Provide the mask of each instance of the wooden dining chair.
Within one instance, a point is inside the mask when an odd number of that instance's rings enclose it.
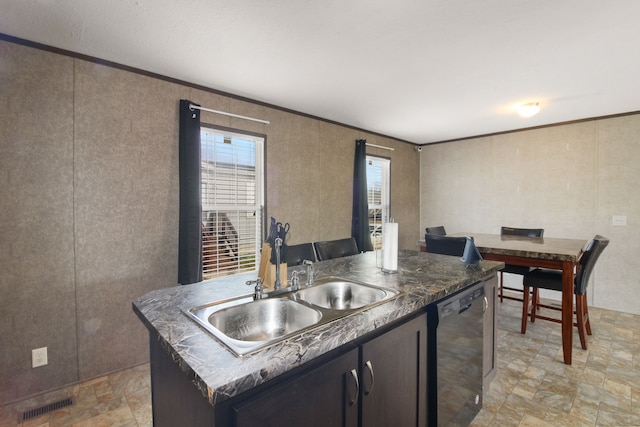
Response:
[[[499,275],[500,277],[498,293],[501,303],[504,299],[508,299],[518,301],[523,301],[522,299],[504,294],[503,290],[522,292],[523,290],[519,288],[509,287],[503,285],[503,273],[506,273],[519,275],[523,275],[531,271],[531,267],[508,264],[505,264],[505,267],[501,270]],[[545,230],[541,228],[525,228],[501,227],[501,228],[501,236],[523,236],[535,238],[535,237],[542,238]]]
[[[593,269],[599,257],[609,243],[609,239],[597,234],[588,245],[578,263],[574,281],[576,323],[573,324],[577,326],[582,348],[587,350],[586,334],[591,335],[591,326],[589,321],[586,291]],[[541,304],[538,292],[532,292],[532,301],[529,305],[529,289],[548,289],[562,292],[562,272],[558,270],[540,269],[535,269],[523,276],[524,291],[522,316],[521,333],[526,334],[527,321],[528,317],[533,323],[536,318],[561,323],[562,320],[541,315],[537,310],[543,308],[562,311],[559,307]]]

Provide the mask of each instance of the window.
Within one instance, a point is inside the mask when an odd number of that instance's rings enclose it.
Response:
[[[369,228],[374,249],[380,249],[382,244],[381,238],[382,230],[382,223],[389,221],[389,203],[390,181],[390,159],[371,156],[367,156],[367,182],[369,221]]]
[[[261,237],[261,223],[263,200],[263,138],[201,126],[201,165],[203,244],[203,279],[208,279],[257,269]]]

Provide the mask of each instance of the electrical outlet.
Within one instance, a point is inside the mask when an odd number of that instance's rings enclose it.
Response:
[[[612,225],[617,226],[626,226],[627,224],[627,216],[625,215],[613,215],[612,220]]]
[[[41,347],[43,348],[33,349],[32,352],[32,367],[35,368],[41,366],[48,365],[47,347]]]

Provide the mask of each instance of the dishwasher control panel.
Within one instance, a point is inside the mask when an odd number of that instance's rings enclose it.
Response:
[[[438,317],[440,321],[450,315],[460,314],[469,309],[473,303],[475,301],[484,297],[484,287],[478,287],[474,283],[470,288],[452,296],[447,298],[446,300],[438,304]]]

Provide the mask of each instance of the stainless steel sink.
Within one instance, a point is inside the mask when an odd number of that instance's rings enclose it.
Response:
[[[316,278],[316,285],[295,291],[281,292],[256,301],[249,295],[211,303],[194,307],[183,312],[189,317],[227,346],[233,353],[241,357],[335,320],[360,312],[398,296],[399,292],[394,290],[336,277]]]
[[[314,305],[329,309],[338,310],[351,310],[356,309],[374,304],[384,300],[390,296],[390,291],[370,285],[337,278],[327,278],[320,281],[315,286],[304,289],[297,292],[297,297],[302,300]]]
[[[323,316],[319,311],[289,299],[281,298],[259,300],[244,304],[222,309],[211,314],[208,318],[209,323],[215,328],[230,338],[235,340],[259,342],[270,340],[294,333],[309,326],[317,324]]]
[[[194,307],[184,313],[221,341],[238,356],[242,356],[300,333],[305,330],[318,324],[322,318],[322,314],[319,310],[295,301],[286,297],[270,298],[254,301],[251,295]]]

